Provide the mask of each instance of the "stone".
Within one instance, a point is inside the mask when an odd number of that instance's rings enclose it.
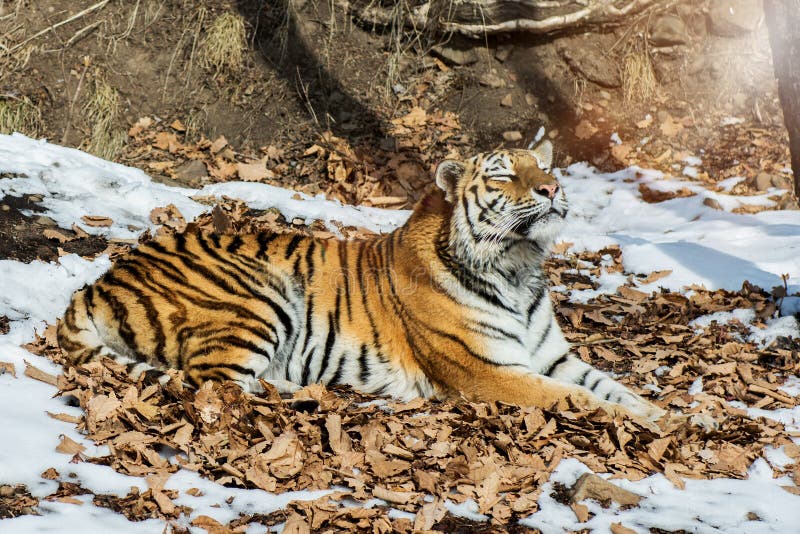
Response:
[[[510,131],[505,131],[502,135],[504,139],[509,142],[516,142],[521,141],[523,137],[520,131],[515,130]]]
[[[478,53],[473,46],[465,47],[459,46],[449,43],[432,47],[431,53],[442,60],[446,63],[459,66],[468,65],[475,63],[480,59]]]
[[[49,217],[45,216],[39,216],[35,219],[34,223],[41,226],[52,227],[57,226],[56,221]]]
[[[702,72],[708,68],[707,62],[705,56],[699,56],[691,60],[686,69],[687,74],[692,75],[696,75]]]
[[[754,185],[757,190],[761,191],[765,191],[773,186],[773,177],[771,174],[762,171],[756,176]]]
[[[650,30],[649,40],[653,46],[660,47],[679,45],[688,43],[690,39],[688,29],[682,19],[674,15],[666,15],[657,19],[652,26]]]
[[[510,55],[513,49],[513,45],[499,45],[495,53],[495,58],[502,63],[506,61]]]
[[[509,93],[500,101],[500,105],[506,107],[512,107],[513,105],[513,99],[511,94]]]
[[[790,176],[774,174],[763,171],[758,173],[755,177],[748,180],[749,185],[760,191],[766,191],[772,187],[791,191],[793,188],[793,182]]]
[[[792,194],[786,194],[781,196],[778,202],[778,207],[783,210],[796,210],[800,209],[797,201]]]
[[[480,84],[491,88],[501,88],[506,86],[506,81],[501,78],[497,73],[496,69],[492,69],[492,70],[486,73],[479,78],[478,81]]]
[[[763,12],[760,0],[716,0],[710,3],[708,18],[710,31],[715,35],[727,37],[736,37],[750,33],[757,29],[763,18]]]
[[[570,499],[572,503],[577,503],[583,500],[588,499],[596,500],[605,506],[613,502],[617,503],[621,506],[637,506],[643,497],[639,495],[619,487],[593,473],[586,473],[580,477],[573,487],[571,492]]]
[[[198,183],[208,176],[207,168],[203,161],[195,159],[191,159],[175,169],[175,178],[180,181],[188,183]]]
[[[602,51],[592,47],[577,47],[573,48],[565,48],[560,51],[562,55],[569,66],[575,73],[602,87],[609,88],[615,88],[621,86],[621,79],[618,67],[614,60],[606,55]]]
[[[791,177],[783,175],[774,175],[772,178],[772,185],[777,188],[786,190],[791,191],[793,190],[793,181]]]

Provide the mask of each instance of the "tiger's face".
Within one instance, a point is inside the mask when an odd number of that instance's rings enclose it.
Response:
[[[502,150],[480,154],[462,162],[446,160],[439,164],[436,173],[436,184],[444,190],[447,201],[453,204],[454,214],[454,230],[461,234],[468,233],[474,241],[474,246],[483,249],[492,244],[499,245],[508,240],[529,240],[546,247],[553,241],[561,227],[567,212],[568,205],[563,189],[551,173],[552,157],[552,145],[546,141],[532,150]]]

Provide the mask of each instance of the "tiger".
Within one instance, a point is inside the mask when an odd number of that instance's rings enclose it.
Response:
[[[134,378],[152,369],[180,368],[188,385],[199,387],[206,381],[233,381],[249,392],[261,392],[265,382],[288,394],[310,384],[347,385],[360,392],[408,400],[416,397],[465,399],[546,408],[571,405],[654,422],[667,412],[574,355],[559,325],[551,303],[544,263],[569,211],[564,189],[552,172],[553,146],[548,140],[531,149],[504,149],[481,153],[466,159],[445,159],[435,167],[433,183],[414,207],[407,222],[390,233],[352,240],[327,239],[298,233],[215,234],[196,231],[158,237],[122,257],[100,279],[75,293],[58,327],[58,338],[69,366],[109,357],[126,366]]]

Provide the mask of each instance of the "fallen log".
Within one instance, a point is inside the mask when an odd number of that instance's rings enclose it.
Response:
[[[382,26],[395,26],[399,23],[409,28],[431,31],[442,34],[449,33],[458,33],[471,37],[479,37],[502,33],[522,32],[541,34],[627,22],[631,16],[648,9],[674,4],[673,0],[432,0],[416,3],[404,1],[363,3],[340,0],[339,4],[348,8],[355,17],[364,23]]]

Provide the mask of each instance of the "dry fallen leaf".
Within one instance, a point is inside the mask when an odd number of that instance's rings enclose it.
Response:
[[[643,284],[649,284],[672,274],[672,270],[662,270],[660,271],[655,271],[640,281],[642,285]]]
[[[148,129],[154,124],[154,120],[150,117],[142,117],[129,129],[128,134],[131,137],[137,137],[143,132]]]
[[[414,107],[409,113],[404,116],[392,120],[391,122],[396,125],[405,126],[411,128],[422,126],[427,122],[427,113],[421,107]]]
[[[636,531],[624,526],[619,523],[611,523],[610,528],[612,534],[637,534]]]
[[[572,503],[571,507],[578,521],[582,523],[586,522],[589,518],[589,510],[587,506],[583,504],[579,503]]]
[[[626,163],[628,155],[630,154],[633,149],[632,145],[628,143],[624,143],[620,144],[616,144],[611,147],[611,154],[615,159],[621,163]]]
[[[581,476],[572,488],[571,502],[577,503],[585,499],[592,499],[602,503],[612,501],[623,506],[635,506],[641,501],[642,497],[636,494],[622,488],[592,473],[588,473]]]
[[[585,140],[590,138],[596,134],[600,130],[588,121],[584,119],[576,126],[575,131],[575,135],[578,139]]]
[[[70,237],[55,229],[48,228],[43,231],[44,237],[48,239],[56,239],[59,243],[63,243],[74,240],[76,237]]]
[[[56,448],[57,452],[65,454],[74,455],[82,452],[87,448],[64,435],[60,436],[60,442]]]
[[[58,385],[58,381],[56,376],[45,372],[37,368],[31,364],[27,361],[25,361],[26,367],[24,374],[30,378],[56,386]]]
[[[267,168],[268,159],[265,155],[265,157],[257,161],[249,163],[237,163],[237,169],[239,178],[244,181],[258,182],[263,180],[275,178],[275,174]]]
[[[666,119],[662,122],[660,126],[660,130],[663,135],[667,137],[673,137],[683,129],[683,124],[674,120],[672,116],[667,115]]]
[[[109,227],[113,224],[113,220],[109,217],[92,215],[85,215],[80,218],[84,223],[91,227]]]
[[[14,363],[8,362],[0,361],[0,375],[8,373],[13,377],[16,378],[16,372]]]

